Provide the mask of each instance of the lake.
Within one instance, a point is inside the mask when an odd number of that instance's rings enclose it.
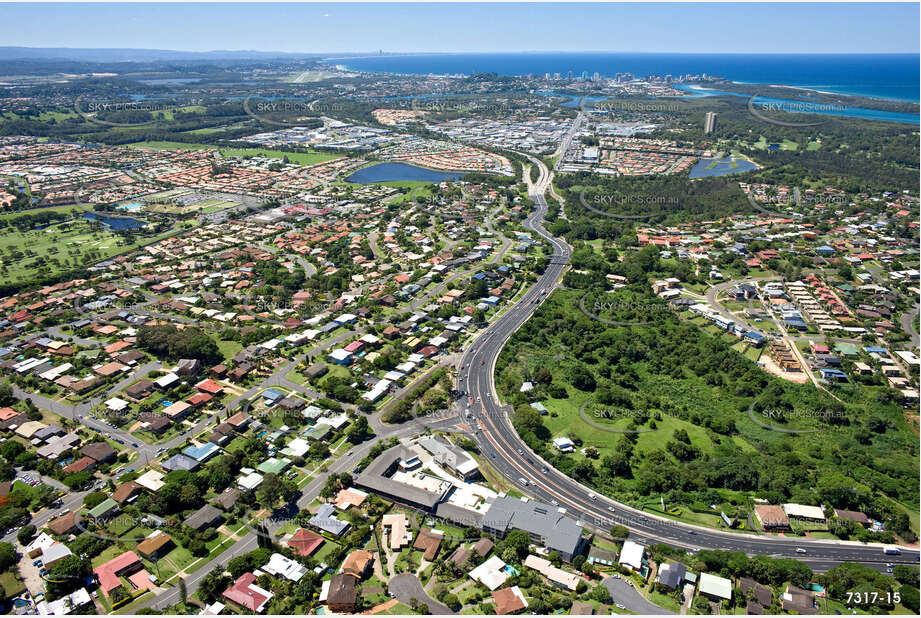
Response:
[[[689,178],[697,178],[719,176],[758,169],[754,163],[741,159],[737,159],[730,156],[727,156],[719,160],[711,158],[703,158],[695,165],[690,169]],[[733,168],[733,160],[737,166]]]
[[[83,213],[84,217],[91,220],[98,220],[108,227],[113,230],[137,229],[144,227],[146,223],[136,219],[128,217],[117,217],[95,213]]]
[[[466,174],[455,172],[443,172],[424,168],[402,163],[381,163],[358,170],[346,178],[347,182],[366,184],[373,183],[400,181],[419,181],[436,183],[447,180],[457,180]]]

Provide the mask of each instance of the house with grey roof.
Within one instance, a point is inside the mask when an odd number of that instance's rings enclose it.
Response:
[[[220,523],[223,517],[221,511],[209,504],[204,506],[184,520],[185,525],[197,531],[200,531],[206,528],[215,526]]]
[[[330,503],[324,503],[319,508],[317,513],[307,522],[312,526],[318,529],[336,536],[343,534],[350,526],[349,522],[341,520],[336,517],[336,507]]]

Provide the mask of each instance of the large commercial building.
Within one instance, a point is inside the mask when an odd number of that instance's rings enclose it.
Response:
[[[582,536],[582,528],[572,519],[560,513],[557,508],[540,502],[523,500],[505,496],[494,499],[483,518],[481,529],[502,539],[511,530],[520,530],[528,533],[532,542],[559,553],[562,559],[569,561],[582,552],[588,539]]]
[[[717,115],[715,112],[707,112],[705,118],[705,123],[704,130],[705,134],[709,134],[713,132],[716,127]]]
[[[400,444],[385,451],[355,478],[355,484],[397,502],[429,512],[462,526],[473,526],[502,539],[511,530],[521,530],[529,534],[532,542],[559,553],[564,560],[569,561],[583,551],[588,540],[582,534],[582,529],[576,521],[562,514],[557,507],[534,501],[523,500],[491,494],[486,499],[467,494],[468,490],[421,471],[419,459],[412,449]]]

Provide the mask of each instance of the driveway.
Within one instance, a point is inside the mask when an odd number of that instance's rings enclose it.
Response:
[[[613,603],[618,603],[622,604],[629,610],[640,614],[665,615],[672,615],[674,612],[669,611],[650,602],[624,580],[612,577],[608,577],[601,583],[611,594]]]
[[[427,604],[429,610],[427,614],[436,615],[454,615],[454,612],[444,605],[430,598],[425,592],[418,577],[412,574],[400,574],[390,579],[388,586],[388,591],[394,595],[400,602],[409,605],[412,598],[416,598],[419,602]]]

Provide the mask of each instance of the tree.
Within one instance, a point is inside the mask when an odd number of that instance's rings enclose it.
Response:
[[[5,459],[11,462],[15,461],[19,455],[26,451],[24,445],[17,441],[13,440],[8,440],[0,446],[0,454],[2,454]]]
[[[49,574],[46,580],[47,584],[47,589],[49,596],[55,599],[72,592],[83,585],[83,580],[91,574],[91,562],[87,559],[83,559],[71,554],[55,563],[49,570]]]
[[[0,572],[8,570],[19,561],[12,543],[0,542]]]
[[[192,556],[200,557],[204,556],[208,554],[208,550],[204,542],[200,539],[195,538],[188,542],[187,549],[194,555]]]
[[[17,401],[13,393],[12,387],[8,381],[4,381],[3,383],[0,383],[0,406],[8,406],[12,405]]]
[[[370,438],[373,434],[366,416],[358,416],[353,422],[346,432],[346,436],[351,444],[356,445],[361,443]]]
[[[693,606],[697,613],[702,614],[710,614],[711,612],[710,603],[708,599],[702,596],[698,596],[694,601]]]
[[[184,606],[187,602],[187,590],[186,583],[184,578],[180,578],[178,584],[180,599],[180,601]]]
[[[515,554],[515,558],[511,561],[517,561],[517,559],[524,558],[528,553],[530,541],[530,537],[526,532],[519,530],[514,530],[508,533],[504,539],[499,543],[504,557],[506,549],[511,549]]]
[[[592,590],[590,594],[591,598],[603,604],[609,604],[612,599],[609,591],[602,585],[596,585]]]
[[[27,524],[18,531],[17,535],[17,539],[21,545],[25,546],[32,538],[36,531],[36,526],[32,524]]]
[[[210,603],[219,598],[222,592],[230,586],[231,582],[230,578],[224,575],[224,570],[222,566],[217,566],[204,577],[202,579],[199,584],[198,593],[199,597],[205,602]]]
[[[900,595],[902,605],[908,608],[916,614],[919,614],[919,607],[921,607],[921,599],[919,599],[919,589],[906,584],[899,587],[898,591]]]
[[[448,593],[450,594],[445,595],[443,601],[449,608],[456,612],[460,610],[462,606],[457,596],[452,593]]]

